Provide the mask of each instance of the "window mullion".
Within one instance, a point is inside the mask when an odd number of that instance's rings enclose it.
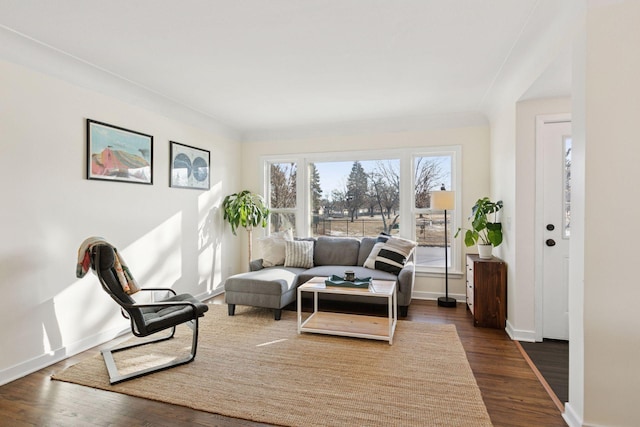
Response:
[[[310,194],[309,175],[308,171],[309,167],[309,160],[305,158],[297,158],[298,168],[298,172],[296,176],[296,187],[297,185],[296,202],[297,209],[296,216],[296,229],[305,231],[297,234],[300,236],[309,236],[311,231],[310,218]]]
[[[404,237],[415,241],[415,231],[414,220],[412,220],[414,200],[415,201],[413,188],[415,188],[412,170],[412,158],[409,151],[404,151],[400,157],[400,182],[409,184],[401,184],[400,189],[400,234]]]

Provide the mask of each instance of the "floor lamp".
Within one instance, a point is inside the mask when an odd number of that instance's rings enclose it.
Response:
[[[456,298],[450,298],[448,294],[448,243],[447,224],[448,220],[447,215],[447,210],[453,210],[455,206],[455,192],[451,191],[437,191],[435,192],[431,192],[431,209],[436,210],[443,210],[444,212],[445,251],[445,297],[438,297],[438,306],[445,307],[456,307]]]

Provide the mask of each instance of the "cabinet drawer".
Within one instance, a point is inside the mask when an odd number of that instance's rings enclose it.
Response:
[[[469,261],[466,266],[466,278],[467,282],[471,284],[473,287],[474,281],[474,274],[473,263],[469,263]]]
[[[473,261],[469,258],[467,258],[466,267],[466,301],[468,309],[474,314],[474,274]]]

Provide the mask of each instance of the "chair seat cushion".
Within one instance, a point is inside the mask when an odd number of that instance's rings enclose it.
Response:
[[[174,305],[170,306],[145,307],[141,308],[146,326],[147,332],[155,332],[179,323],[188,321],[194,318],[193,313],[193,308],[189,305]],[[192,302],[196,307],[197,316],[201,316],[208,311],[208,305],[201,302],[189,294],[180,294],[158,301],[163,303],[172,302]]]

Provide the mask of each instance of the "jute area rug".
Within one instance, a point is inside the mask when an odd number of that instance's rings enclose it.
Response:
[[[297,334],[296,313],[283,310],[281,321],[274,321],[272,311],[238,306],[234,317],[227,316],[225,305],[213,305],[201,320],[199,345],[196,360],[189,364],[111,386],[101,355],[82,361],[53,376],[54,379],[187,407],[203,411],[270,424],[298,426],[492,426],[454,325],[444,325],[399,321],[392,346],[382,341],[311,334]],[[184,353],[190,344],[190,330],[185,327],[174,340],[133,350],[125,355],[117,352],[116,359],[122,371],[161,362],[177,351]]]

